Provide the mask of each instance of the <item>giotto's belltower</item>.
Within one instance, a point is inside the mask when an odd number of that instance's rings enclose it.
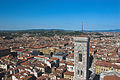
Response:
[[[88,64],[89,50],[89,44],[90,38],[86,35],[81,35],[73,38],[74,40],[74,54],[75,52],[74,57],[74,69],[75,67],[74,76],[74,80],[88,80],[88,71],[89,65]]]

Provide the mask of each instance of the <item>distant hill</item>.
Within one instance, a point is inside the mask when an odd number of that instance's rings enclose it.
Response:
[[[115,29],[113,30],[90,30],[90,32],[120,32],[120,29]],[[88,30],[88,32],[89,32],[89,31]]]
[[[19,32],[24,31],[61,31],[70,32],[75,30],[70,30],[58,29],[29,29],[27,30],[0,30],[0,32],[8,32],[6,31],[11,32],[12,32],[21,31]]]
[[[29,29],[26,31],[64,31],[64,29]]]
[[[77,30],[70,30],[58,29],[30,29],[26,30],[0,30],[0,32],[12,32],[21,31],[19,32],[23,31],[27,32],[26,31],[32,32],[30,31],[61,31],[68,32],[77,31]],[[113,30],[84,30],[84,32],[120,32],[120,29],[115,29]],[[78,30],[78,32],[79,31],[81,30]]]

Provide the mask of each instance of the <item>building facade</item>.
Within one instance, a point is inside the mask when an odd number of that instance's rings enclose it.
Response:
[[[74,39],[74,47],[75,45],[74,50],[75,54],[74,55],[74,65],[75,69],[74,74],[74,80],[88,80],[88,71],[89,65],[88,64],[89,50],[89,44],[90,38],[89,37],[85,35],[80,35],[82,36],[72,38]]]

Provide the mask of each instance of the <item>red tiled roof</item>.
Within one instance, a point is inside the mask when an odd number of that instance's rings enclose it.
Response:
[[[61,60],[63,61],[60,61],[60,63],[65,63],[65,60]]]
[[[104,80],[120,80],[120,77],[116,76],[117,75],[114,75],[110,76],[106,76],[105,75]]]
[[[53,60],[58,60],[58,58],[49,58]]]
[[[74,72],[67,71],[63,74],[65,75],[69,75],[74,76]]]
[[[36,79],[37,80],[47,80],[51,78],[48,76],[41,76]]]
[[[78,35],[78,37],[88,37],[88,35]]]

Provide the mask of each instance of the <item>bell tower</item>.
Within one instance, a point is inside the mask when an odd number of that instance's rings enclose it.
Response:
[[[72,38],[74,39],[74,54],[75,52],[74,57],[74,65],[75,69],[74,74],[74,80],[88,80],[88,71],[89,65],[88,64],[89,50],[89,44],[90,38],[86,35],[81,35],[77,37]]]

